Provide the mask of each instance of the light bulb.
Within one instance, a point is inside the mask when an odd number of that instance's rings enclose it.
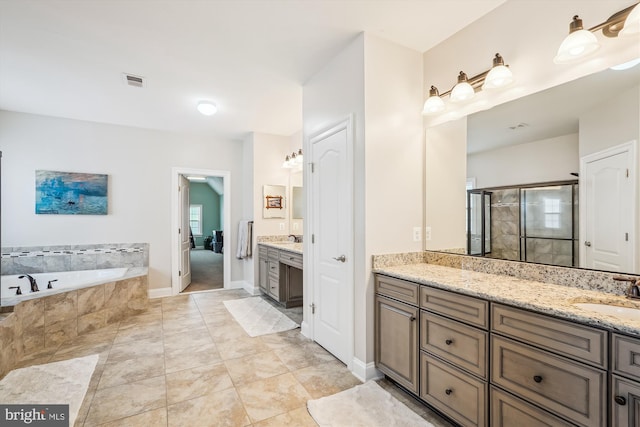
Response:
[[[202,114],[208,116],[214,115],[217,111],[217,107],[213,102],[207,101],[200,101],[197,106],[198,111]]]
[[[570,34],[563,40],[553,61],[557,64],[562,64],[571,62],[577,60],[590,54],[597,50],[600,46],[596,37],[592,32],[583,29],[582,24],[582,20],[576,15],[570,25]]]

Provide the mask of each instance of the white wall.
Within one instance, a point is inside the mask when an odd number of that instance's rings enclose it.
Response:
[[[0,110],[0,149],[3,153],[2,164],[2,246],[23,246],[134,242],[146,242],[150,244],[149,274],[151,289],[171,287],[171,167],[231,170],[231,225],[236,224],[241,215],[243,170],[241,143],[232,141],[214,141],[206,137],[10,112]],[[103,216],[35,215],[35,170],[99,173],[109,175],[109,215]],[[240,280],[243,275],[241,263],[231,258],[231,280]],[[227,241],[229,250],[235,250],[236,228]]]
[[[467,178],[476,178],[476,188],[482,188],[569,180],[578,179],[569,173],[579,173],[578,134],[570,134],[552,138],[475,153],[467,156]]]
[[[465,221],[466,173],[466,148],[467,120],[465,118],[431,127],[426,130],[425,169],[425,226],[431,228],[431,240],[425,241],[425,248],[432,250],[453,249],[466,247]]]
[[[365,160],[365,217],[356,217],[356,222],[363,221],[366,225],[366,247],[362,267],[364,280],[356,280],[356,294],[359,298],[355,307],[356,331],[356,357],[369,362],[373,360],[374,282],[371,272],[371,256],[375,254],[420,251],[423,246],[422,241],[413,241],[413,227],[422,227],[424,183],[423,175],[424,143],[421,111],[422,107],[422,53],[365,33]],[[358,303],[364,296],[366,304]]]

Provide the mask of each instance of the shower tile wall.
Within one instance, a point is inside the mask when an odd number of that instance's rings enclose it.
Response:
[[[488,256],[492,258],[511,260],[520,260],[519,241],[519,196],[518,189],[505,189],[503,190],[492,190],[491,201],[491,252]]]

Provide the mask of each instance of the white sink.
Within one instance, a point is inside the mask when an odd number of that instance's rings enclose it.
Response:
[[[581,309],[585,310],[599,313],[613,316],[621,319],[630,320],[636,320],[640,321],[640,309],[625,307],[599,303],[574,303],[573,305]]]

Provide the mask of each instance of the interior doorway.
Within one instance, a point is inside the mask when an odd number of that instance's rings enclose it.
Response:
[[[226,288],[230,288],[230,249],[225,247],[225,235],[230,237],[230,171],[182,168],[172,168],[172,294],[206,291]]]

